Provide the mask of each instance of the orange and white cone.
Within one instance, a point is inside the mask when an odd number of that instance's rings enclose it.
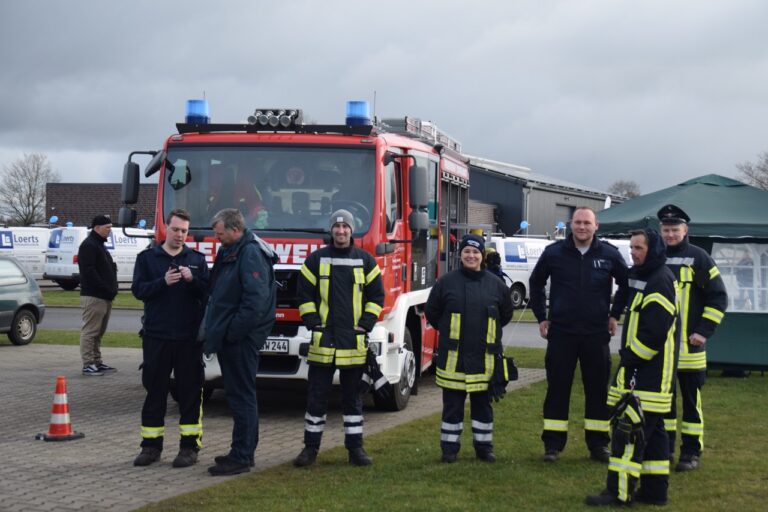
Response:
[[[70,419],[70,413],[67,396],[66,381],[64,376],[58,376],[57,379],[50,423],[48,434],[38,434],[35,439],[41,439],[47,441],[65,441],[83,438],[85,434],[73,431]]]

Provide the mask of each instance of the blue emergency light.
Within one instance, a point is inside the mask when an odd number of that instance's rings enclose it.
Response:
[[[210,124],[209,107],[207,100],[203,99],[191,99],[187,100],[186,117],[186,123],[191,124]]]
[[[366,101],[348,101],[346,105],[346,126],[370,126],[371,124],[369,103]]]

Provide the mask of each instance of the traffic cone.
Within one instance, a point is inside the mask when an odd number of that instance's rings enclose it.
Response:
[[[58,376],[57,379],[49,429],[48,434],[37,434],[36,439],[41,439],[47,441],[65,441],[83,438],[85,434],[73,431],[71,426],[68,401],[67,396],[66,381],[64,376]]]

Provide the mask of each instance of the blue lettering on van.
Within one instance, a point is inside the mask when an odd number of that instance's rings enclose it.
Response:
[[[525,245],[524,243],[512,242],[505,242],[505,261],[512,263],[527,263],[527,257]]]
[[[22,246],[35,246],[39,243],[39,238],[35,235],[24,236],[18,235],[14,235],[14,244]]]
[[[0,249],[14,249],[14,239],[13,235],[11,231],[0,231]]]
[[[55,229],[51,231],[49,239],[48,248],[51,249],[59,248],[61,243],[62,233],[62,229]]]

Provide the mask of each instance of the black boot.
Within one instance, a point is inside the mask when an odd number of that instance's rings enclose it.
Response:
[[[157,448],[151,447],[142,447],[140,454],[134,459],[133,466],[147,466],[159,460],[162,451]]]
[[[192,448],[186,447],[181,448],[178,454],[172,463],[172,467],[176,468],[180,468],[189,467],[193,465],[197,462],[198,455],[197,451]]]
[[[296,467],[304,467],[312,465],[316,460],[318,452],[318,448],[310,447],[304,447],[298,456],[294,459],[293,464]]]
[[[349,454],[349,463],[358,466],[367,466],[372,464],[372,460],[361,446],[357,448],[353,448],[348,450]]]
[[[228,457],[228,455],[215,456],[214,461],[217,465],[218,464],[225,462]],[[255,465],[255,461],[253,457],[251,457],[249,461],[249,465],[250,467],[254,467]]]
[[[619,507],[624,506],[631,506],[632,502],[624,502],[619,500],[618,497],[605,488],[600,494],[587,496],[585,502],[588,506],[615,506]]]

